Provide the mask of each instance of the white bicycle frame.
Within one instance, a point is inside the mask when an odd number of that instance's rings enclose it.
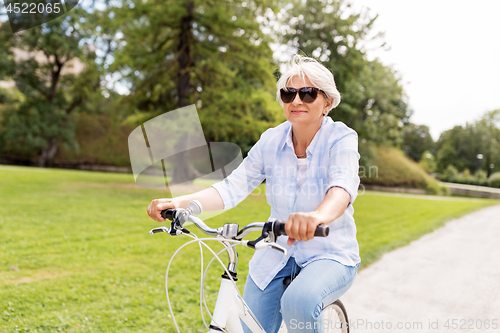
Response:
[[[235,277],[238,258],[236,248],[224,239],[230,239],[237,238],[241,239],[252,231],[257,230],[261,231],[264,223],[258,222],[250,224],[254,227],[249,226],[245,227],[242,231],[238,232],[239,224],[226,224],[217,230],[217,240],[224,246],[229,258],[229,262],[226,270],[221,280],[219,291],[210,326],[210,333],[222,332],[225,328],[229,333],[243,333],[243,328],[241,322],[242,320],[253,333],[266,333],[265,331],[255,316],[239,294],[234,279],[229,276]],[[261,241],[255,244],[255,249],[260,249],[269,246],[273,246],[282,251],[286,256],[287,250],[272,242]],[[203,226],[202,221],[195,217],[191,216],[190,220],[196,224],[204,233],[209,233]],[[247,245],[249,241],[241,241],[241,245]]]
[[[266,333],[260,324],[246,304],[238,295],[232,281],[226,278],[222,278],[219,291],[210,327],[211,327],[209,333],[218,333],[222,331],[218,328],[225,328],[232,333],[244,333],[240,319],[255,333]],[[213,327],[217,327],[217,329],[211,328]]]

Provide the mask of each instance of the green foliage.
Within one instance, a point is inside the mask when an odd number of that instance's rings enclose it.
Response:
[[[393,187],[393,186],[425,189],[431,193],[437,194],[442,191],[436,180],[428,175],[424,169],[415,162],[405,157],[401,151],[395,148],[385,147],[379,147],[376,152],[376,156],[373,160],[373,165],[369,166],[362,166],[360,176],[362,184],[369,184]]]
[[[452,182],[456,179],[458,178],[459,174],[458,170],[452,165],[450,165],[452,164],[448,165],[446,169],[442,174],[440,178],[440,179],[445,181]]]
[[[0,42],[8,46],[0,50],[0,77],[13,78],[23,95],[22,101],[0,107],[0,140],[4,153],[21,154],[31,157],[38,155],[40,163],[63,156],[80,159],[84,151],[89,153],[88,160],[111,161],[121,164],[122,158],[94,158],[93,148],[84,148],[91,143],[79,140],[74,131],[76,111],[98,114],[111,112],[119,118],[127,118],[127,125],[135,126],[157,115],[188,104],[197,106],[207,141],[230,141],[238,144],[245,154],[263,131],[285,120],[281,107],[275,100],[275,83],[279,73],[279,63],[273,59],[270,42],[281,42],[317,58],[334,72],[343,101],[331,114],[335,120],[340,120],[356,130],[367,145],[360,147],[364,164],[373,157],[371,145],[379,143],[397,145],[401,144],[403,127],[410,115],[405,96],[396,72],[377,61],[367,61],[363,44],[369,40],[374,20],[367,12],[356,13],[345,1],[310,1],[305,5],[298,1],[290,2],[295,6],[291,11],[281,7],[286,34],[280,39],[281,32],[274,30],[273,21],[279,8],[274,0],[242,1],[207,1],[203,0],[153,1],[124,0],[118,3],[107,2],[104,10],[94,10],[90,14],[76,7],[66,15],[45,25],[28,30],[17,40],[10,40],[11,34],[1,35]],[[110,90],[111,100],[119,99],[118,103],[103,101],[99,79],[105,70],[130,88],[130,95],[119,97]],[[13,65],[12,47],[25,48],[45,55],[47,63],[30,60]],[[62,74],[68,61],[78,59],[86,68],[77,75]],[[105,54],[96,56],[83,42],[96,45]],[[60,144],[63,149],[62,155],[57,153]]]
[[[25,154],[30,157],[38,156],[40,165],[52,160],[60,144],[75,148],[77,144],[74,138],[74,124],[73,113],[98,91],[100,84],[98,70],[94,61],[94,54],[83,43],[90,33],[84,28],[88,15],[83,9],[75,8],[66,15],[42,25],[26,30],[10,39],[6,45],[10,53],[14,48],[21,52],[29,52],[30,56],[26,60],[21,57],[17,59],[9,58],[14,69],[10,73],[18,89],[24,96],[22,102],[9,105],[4,111],[2,117],[2,135],[5,141],[4,152],[15,154]],[[80,64],[84,69],[76,75],[75,71]]]
[[[456,126],[452,129],[442,133],[437,143],[437,158],[438,172],[442,173],[446,169],[448,165],[453,165],[460,170],[467,168],[470,172],[474,172],[479,169],[486,171],[487,175],[495,171],[489,165],[500,166],[500,110],[495,110],[485,114],[481,119],[472,124],[468,124],[464,127],[460,126]],[[484,155],[482,159],[478,159],[478,154]]]
[[[5,131],[4,137],[7,143],[4,151],[11,152],[20,153],[28,156],[32,156],[39,153],[42,148],[47,148],[51,139],[61,141],[75,147],[76,143],[74,139],[74,123],[72,118],[61,112],[57,112],[50,103],[42,99],[33,101],[28,99],[17,109],[6,112],[3,124]]]
[[[12,42],[12,38],[14,35],[10,29],[10,25],[5,23],[0,22],[0,81],[8,79],[14,74],[15,68],[12,50],[8,47]]]
[[[477,167],[477,159],[476,155],[480,152],[480,145],[478,133],[473,125],[468,124],[464,129],[462,126],[456,126],[452,129],[442,133],[438,142],[438,171],[443,171],[448,165],[452,164],[459,169],[467,168],[474,171]]]
[[[273,63],[272,52],[269,46],[270,37],[262,32],[256,18],[274,5],[269,1],[206,1],[194,0],[172,1],[146,1],[126,0],[116,7],[109,7],[98,20],[102,28],[101,35],[113,35],[119,48],[114,52],[115,61],[110,65],[110,71],[118,71],[131,88],[131,94],[123,99],[122,107],[128,109],[129,114],[146,113],[148,118],[190,104],[196,104],[207,141],[230,141],[238,144],[246,151],[256,142],[264,130],[284,120],[281,108],[274,100],[276,81],[273,74],[277,65]],[[112,12],[113,20],[108,19]]]
[[[416,161],[420,161],[423,156],[425,156],[424,152],[435,152],[435,144],[430,134],[428,126],[409,123],[404,129],[402,146],[407,156]]]
[[[428,173],[433,173],[436,171],[437,167],[436,161],[434,155],[429,151],[427,150],[423,152],[423,153],[418,164]]]
[[[169,260],[176,249],[187,241],[188,237],[170,237],[165,234],[150,236],[147,231],[160,225],[147,217],[145,209],[151,200],[163,196],[165,192],[141,189],[133,184],[133,175],[32,168],[19,168],[0,166],[0,199],[0,232],[2,236],[0,249],[0,332],[26,331],[69,332],[95,331],[101,332],[175,332],[165,296],[165,271]],[[388,193],[380,194],[367,192],[359,195],[354,204],[362,268],[380,258],[383,253],[404,245],[443,225],[445,221],[499,201],[479,199],[470,199],[426,200],[426,196],[418,199],[401,195],[395,197]],[[199,316],[199,248],[194,245],[185,248],[173,262],[169,282],[170,297],[181,332],[206,332]],[[213,228],[229,222],[244,224],[267,219],[270,213],[263,190],[260,195],[252,195],[235,208],[206,222]],[[208,274],[206,294],[210,310],[214,307],[222,268],[214,265]],[[244,284],[253,250],[239,247],[238,282],[241,288]],[[30,209],[18,210],[29,203]],[[205,264],[212,258],[205,256]]]
[[[365,140],[367,139],[361,138],[358,143],[358,150],[360,155],[360,159],[359,163],[361,168],[363,167],[367,167],[371,165],[374,165],[375,162],[374,162],[377,157],[377,154],[378,146],[373,142]]]
[[[488,184],[488,180],[486,171],[482,170],[480,170],[474,174],[474,178],[476,178],[479,185],[486,185]]]
[[[467,168],[463,172],[459,173],[456,168],[451,165],[449,165],[445,171],[440,176],[441,180],[453,183],[466,184],[472,185],[489,186],[496,187],[491,184],[491,177],[488,179],[487,174],[484,170],[478,170],[475,174],[471,174]]]
[[[489,186],[493,187],[500,188],[500,172],[495,172],[497,173],[493,173],[488,180],[489,182]]]
[[[395,71],[389,67],[382,65],[378,60],[368,61],[363,46],[368,40],[376,17],[370,17],[368,12],[355,13],[347,2],[340,0],[335,1],[317,0],[304,1],[294,0],[289,3],[283,4],[282,19],[286,31],[281,39],[283,43],[288,45],[293,51],[315,57],[333,72],[338,89],[343,97],[339,106],[330,113],[333,119],[342,121],[358,132],[360,138],[379,144],[398,145],[402,142],[403,127],[410,115],[403,89]]]
[[[54,160],[60,163],[105,165],[125,167],[130,167],[130,160],[128,146],[128,136],[134,127],[121,123],[112,115],[103,114],[99,115],[93,115],[85,113],[79,113],[75,118],[75,126],[76,124],[75,137],[76,141],[81,143],[78,150],[64,148],[59,151]]]
[[[366,63],[363,69],[363,73],[358,83],[362,84],[362,91],[365,93],[364,98],[354,101],[345,100],[344,102],[359,106],[358,107],[356,116],[348,117],[346,120],[351,127],[357,130],[360,136],[378,144],[400,146],[402,141],[403,130],[404,126],[409,120],[411,113],[407,105],[407,98],[400,83],[396,72],[389,67],[384,66],[376,60]]]
[[[24,95],[15,87],[8,89],[4,88],[0,88],[0,126],[1,122],[2,116],[9,112],[10,109],[15,109],[19,107],[25,100]]]

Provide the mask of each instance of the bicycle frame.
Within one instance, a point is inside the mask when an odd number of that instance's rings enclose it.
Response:
[[[251,311],[241,298],[238,296],[233,284],[229,279],[223,278],[222,279],[210,327],[209,333],[217,333],[221,332],[221,328],[227,328],[228,331],[232,333],[244,333],[240,319],[255,333],[266,333]]]
[[[221,332],[223,327],[232,333],[244,333],[240,319],[255,333],[266,333],[254,315],[241,297],[239,296],[231,279],[226,271],[222,277],[219,292],[214,310],[209,333],[214,333]],[[219,240],[225,246],[229,259],[227,270],[232,277],[236,277],[236,272],[238,256],[236,248],[227,242]],[[227,225],[226,229],[221,232],[226,236],[231,233],[237,232],[238,228],[232,229],[229,227],[232,225]],[[252,230],[244,230],[238,235],[242,238]]]

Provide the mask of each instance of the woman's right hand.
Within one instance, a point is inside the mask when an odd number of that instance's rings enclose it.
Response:
[[[189,204],[193,200],[197,200],[201,203],[204,210],[211,211],[224,209],[224,202],[218,191],[215,188],[211,187],[195,193],[172,198],[156,199],[151,202],[147,209],[148,215],[154,220],[160,222],[165,222],[165,219],[161,215],[161,211],[167,209],[176,209],[180,208],[187,209]]]
[[[147,210],[148,215],[154,220],[159,222],[163,222],[166,221],[161,215],[161,211],[167,209],[176,209],[180,208],[180,203],[178,199],[176,198],[165,198],[163,199],[156,199],[152,200],[152,201],[148,207]]]

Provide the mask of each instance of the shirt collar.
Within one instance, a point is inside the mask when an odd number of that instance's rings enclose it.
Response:
[[[287,145],[293,149],[292,132],[292,126],[290,122],[288,128],[285,133],[285,140],[282,147],[280,148],[284,148],[286,144]]]
[[[319,133],[322,129],[328,120],[329,116],[325,116],[327,117],[323,117],[323,119],[320,128],[316,133],[313,139],[309,145],[306,150],[306,152],[310,154],[315,146],[317,142],[319,135]],[[294,149],[293,145],[292,136],[292,125],[290,122],[288,128],[285,132],[285,139],[283,144],[281,148],[282,150],[287,144],[292,150]]]

